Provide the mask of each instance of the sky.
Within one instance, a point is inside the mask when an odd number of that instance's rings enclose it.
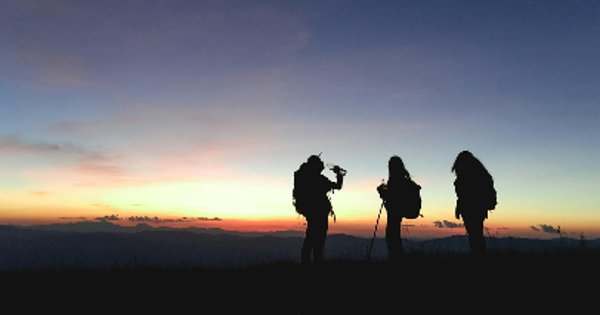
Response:
[[[455,197],[451,167],[459,151],[468,150],[481,160],[494,178],[499,203],[486,222],[487,233],[500,236],[557,237],[558,228],[569,237],[600,237],[600,145],[600,2],[596,1],[208,1],[72,1],[0,0],[0,224],[24,225],[103,220],[125,225],[146,222],[153,225],[217,227],[240,231],[303,230],[304,219],[296,214],[292,204],[293,173],[310,155],[322,153],[323,160],[349,170],[342,189],[331,196],[338,222],[330,224],[330,233],[371,235],[381,202],[375,189],[387,175],[387,159],[399,154],[415,181],[422,186],[423,218],[404,221],[403,235],[418,237],[465,234],[461,221],[454,218]],[[325,169],[324,174],[334,180],[334,174]]]

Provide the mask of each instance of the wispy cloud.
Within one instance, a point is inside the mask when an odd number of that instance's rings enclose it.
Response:
[[[79,172],[91,175],[100,175],[114,177],[129,176],[129,171],[122,167],[117,165],[115,159],[110,158],[102,154],[94,153],[96,154],[89,154],[82,157],[77,164],[76,168]]]
[[[45,154],[83,154],[84,150],[70,143],[58,144],[42,142],[26,142],[18,137],[11,136],[0,137],[0,154]]]
[[[196,217],[192,218],[188,217],[176,218],[160,218],[156,216],[152,217],[144,216],[131,216],[127,218],[127,220],[133,222],[161,223],[180,223],[184,222],[207,221],[220,221],[223,219],[216,217],[211,218],[205,217]]]
[[[36,174],[54,182],[66,180],[77,186],[96,186],[106,184],[116,184],[140,180],[129,168],[125,166],[124,159],[119,155],[106,151],[92,150],[69,142],[61,143],[54,143],[42,141],[25,141],[17,136],[0,137],[0,156],[12,156],[33,158],[35,164],[32,170],[27,170],[27,174]]]
[[[181,223],[185,222],[208,221],[221,221],[222,219],[218,217],[192,217],[170,218],[160,218],[157,216],[131,216],[124,218],[119,217],[119,215],[112,214],[110,215],[106,215],[102,217],[98,217],[94,220],[99,221],[125,221],[143,223]]]
[[[176,111],[168,110],[169,106],[136,105],[128,106],[112,118],[84,122],[78,121],[57,123],[47,130],[52,133],[83,141],[90,139],[97,141],[106,141],[112,147],[119,146],[110,154],[104,151],[97,154],[90,154],[80,160],[76,171],[91,175],[98,173],[103,176],[89,181],[90,185],[100,182],[103,177],[109,177],[111,185],[158,180],[163,181],[195,180],[199,178],[216,177],[222,179],[233,173],[239,165],[247,165],[247,161],[260,161],[257,157],[261,157],[268,151],[273,150],[278,144],[281,126],[268,120],[269,110],[258,110],[261,115],[242,109],[240,105],[215,105],[211,103],[198,107],[182,106]],[[263,104],[262,99],[258,97],[252,103]],[[136,135],[124,136],[129,134],[135,129]],[[243,100],[236,100],[235,104],[243,103]],[[255,105],[254,109],[263,105]]]

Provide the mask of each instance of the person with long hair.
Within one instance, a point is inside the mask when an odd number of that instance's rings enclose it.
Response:
[[[457,157],[452,167],[452,172],[456,174],[456,179],[454,183],[457,200],[455,212],[455,216],[458,220],[462,217],[468,236],[471,253],[478,255],[486,253],[486,244],[483,232],[484,228],[484,220],[488,218],[488,210],[493,210],[497,204],[493,178],[482,163],[470,151],[463,151]]]
[[[411,178],[411,174],[407,171],[401,158],[397,156],[392,156],[388,163],[389,178],[387,184],[382,184],[377,188],[380,196],[384,203],[387,213],[386,240],[390,260],[396,261],[403,255],[403,245],[401,237],[401,225],[402,219],[406,216],[408,207],[411,207],[411,200],[412,190],[416,189],[417,196],[420,188]],[[420,210],[420,196],[419,198],[419,208]]]

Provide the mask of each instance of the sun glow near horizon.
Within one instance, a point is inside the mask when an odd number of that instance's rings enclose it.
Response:
[[[247,172],[236,177],[231,175],[208,177],[202,180],[179,180],[144,177],[145,181],[133,181],[116,185],[68,185],[73,182],[58,173],[53,177],[58,179],[56,187],[51,180],[38,181],[35,190],[30,186],[7,188],[0,197],[0,221],[4,224],[19,224],[24,225],[86,221],[96,221],[111,218],[114,224],[131,225],[142,222],[157,226],[190,227],[218,227],[227,230],[254,231],[304,230],[304,219],[296,214],[292,202],[292,169],[287,174],[264,176]],[[585,215],[576,213],[568,217],[559,212],[544,211],[545,220],[540,221],[538,212],[543,209],[527,208],[499,191],[499,205],[486,222],[491,235],[517,236],[522,235],[544,237],[534,228],[542,224],[560,226],[574,236],[582,233],[591,237],[600,236],[595,222]],[[330,232],[367,236],[371,233],[381,204],[376,188],[380,181],[377,176],[366,177],[350,173],[346,176],[343,189],[330,195],[337,218],[337,224],[330,223]],[[460,221],[454,218],[455,197],[452,184],[452,176],[445,175],[438,180],[427,180],[427,176],[415,174],[415,179],[422,184],[423,218],[403,221],[406,232],[416,237],[444,236],[465,233]],[[435,222],[449,222],[455,225],[438,226]],[[385,210],[383,210],[381,228],[385,227]]]

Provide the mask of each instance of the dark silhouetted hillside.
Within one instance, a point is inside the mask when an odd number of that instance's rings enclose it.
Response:
[[[135,227],[122,227],[107,223],[94,223],[90,224],[54,225],[42,227],[25,228],[12,226],[0,226],[0,270],[9,270],[61,268],[93,268],[98,269],[132,267],[146,267],[175,268],[179,267],[234,268],[277,262],[299,262],[303,237],[281,237],[276,233],[231,233],[221,230],[203,229],[207,232],[202,234],[202,229],[175,229],[153,228],[147,225],[139,225]],[[569,239],[537,240],[517,238],[493,238],[489,241],[489,249],[493,252],[507,253],[518,252],[531,253],[564,249],[577,250],[583,245],[579,240]],[[339,234],[328,236],[325,251],[327,260],[361,261],[365,260],[369,239],[347,235]],[[468,242],[465,236],[454,236],[445,238],[423,241],[404,240],[407,253],[425,254],[468,253]],[[384,239],[376,239],[371,257],[375,261],[385,260],[388,256]],[[600,240],[587,240],[584,245],[585,249],[600,249]]]

